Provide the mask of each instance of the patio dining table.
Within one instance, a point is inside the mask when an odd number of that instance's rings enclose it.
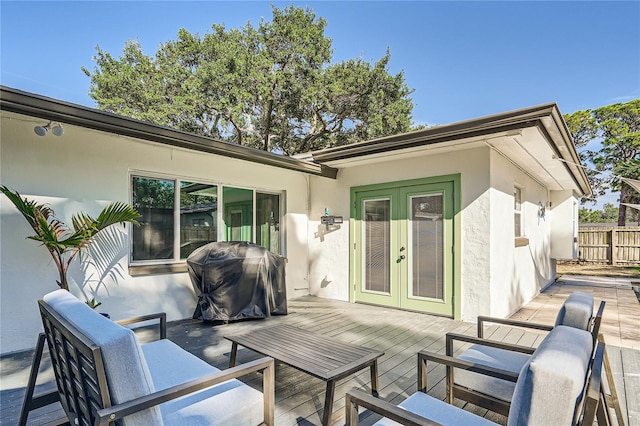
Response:
[[[349,343],[327,336],[287,325],[280,325],[258,329],[244,334],[225,336],[232,344],[229,367],[235,366],[237,354],[238,344],[256,352],[273,358],[281,362],[326,382],[326,390],[322,422],[324,426],[330,425],[336,381],[347,377],[367,367],[370,368],[372,395],[378,396],[379,385],[377,363],[378,358],[384,355],[384,352]]]

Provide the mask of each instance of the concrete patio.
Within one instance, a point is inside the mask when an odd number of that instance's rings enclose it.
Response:
[[[270,325],[287,324],[314,331],[385,352],[379,363],[380,397],[397,404],[416,389],[416,353],[423,349],[444,353],[444,334],[449,331],[474,335],[476,325],[430,315],[310,297],[290,300],[289,315],[274,317],[266,320],[243,322],[214,327],[197,321],[185,320],[169,323],[168,338],[219,368],[227,368],[231,343],[223,336]],[[640,305],[631,285],[635,280],[606,279],[589,277],[564,276],[511,317],[520,320],[552,324],[560,305],[573,290],[593,293],[597,301],[607,301],[601,330],[606,342],[618,393],[627,425],[640,425]],[[276,364],[276,425],[308,425],[320,423],[324,398],[324,383],[287,366]],[[13,425],[17,422],[31,363],[32,351],[4,355],[0,360],[0,424]],[[343,423],[344,392],[354,387],[369,389],[369,373],[365,370],[337,384],[333,418],[336,424]],[[543,334],[491,325],[486,336],[501,341],[534,346],[542,339]],[[28,424],[38,425],[55,424],[64,414],[58,404],[31,412]],[[429,394],[444,399],[445,388],[443,366],[431,365],[428,375]],[[42,365],[38,390],[52,389],[52,372],[46,358]],[[502,424],[507,420],[502,416],[458,401],[459,406]],[[242,348],[237,355],[240,363],[256,358],[257,354]],[[155,339],[155,331],[145,330],[138,332],[142,340]],[[371,424],[377,419],[365,415],[361,424]],[[258,387],[260,383],[258,376],[248,378],[249,383]]]

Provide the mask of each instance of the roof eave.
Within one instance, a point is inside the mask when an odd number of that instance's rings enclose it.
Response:
[[[580,161],[570,133],[556,104],[550,103],[541,105],[436,127],[418,131],[406,133],[324,150],[311,153],[314,161],[322,163],[329,163],[333,161],[346,160],[397,150],[433,145],[460,139],[475,138],[503,132],[515,131],[530,127],[544,128],[548,140],[557,156],[566,161],[564,165],[571,174],[576,185],[584,195],[589,194],[591,190],[586,174],[581,166],[576,166]],[[552,129],[547,128],[551,119]]]
[[[12,112],[97,130],[136,138],[182,148],[234,158],[261,164],[335,179],[337,175],[337,169],[321,164],[301,160],[235,144],[220,141],[190,133],[129,118],[91,108],[46,97],[4,86],[0,86],[0,110]]]
[[[563,160],[563,163],[570,172],[576,184],[581,191],[583,196],[591,194],[592,190],[585,169],[582,165],[580,157],[578,153],[571,133],[557,105],[553,103],[554,107],[549,116],[551,119],[559,137],[559,140],[551,136],[550,138],[554,145],[554,148],[559,159]],[[560,149],[561,146],[565,149]]]
[[[538,118],[549,114],[555,105],[551,103],[519,110],[477,118],[445,125],[437,126],[422,130],[400,134],[314,152],[312,153],[314,160],[324,162],[361,156],[370,152],[367,148],[372,148],[378,151],[408,148],[415,146],[433,144],[443,141],[478,136],[522,128],[523,122],[528,123],[527,127]]]

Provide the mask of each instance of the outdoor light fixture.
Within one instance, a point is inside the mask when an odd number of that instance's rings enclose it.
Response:
[[[343,217],[341,216],[333,216],[329,215],[330,212],[328,208],[325,208],[325,215],[321,217],[321,224],[323,224],[326,226],[326,230],[329,231],[331,225],[340,224],[344,223],[343,222]]]
[[[546,212],[546,208],[544,204],[541,201],[539,202],[538,217],[543,218],[545,217]]]
[[[61,124],[56,122],[50,121],[49,123],[43,126],[34,126],[34,132],[39,136],[44,136],[48,133],[49,129],[50,129],[54,136],[61,136],[64,134],[64,130]]]

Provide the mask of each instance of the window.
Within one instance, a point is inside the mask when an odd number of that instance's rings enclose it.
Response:
[[[139,261],[173,259],[174,255],[173,249],[174,233],[174,213],[175,184],[173,181],[135,177],[132,180],[132,190],[133,205],[141,215],[138,221],[140,225],[133,227],[132,252],[132,261]]]
[[[217,241],[217,185],[212,185],[181,181],[180,184],[180,240],[179,244],[180,248],[180,259],[185,259],[196,249],[210,242]]]
[[[268,249],[274,253],[281,254],[280,233],[280,194],[271,194],[257,192],[256,197],[256,243]]]
[[[260,192],[250,189],[170,179],[132,176],[132,205],[142,214],[138,221],[141,225],[132,227],[132,248],[131,257],[132,263],[160,263],[175,262],[186,259],[194,250],[210,242],[219,241],[241,241],[254,242],[278,254],[282,254],[280,226],[281,218],[281,194]]]
[[[253,190],[240,188],[228,187],[224,187],[223,192],[223,198],[225,214],[225,241],[240,241],[253,242]]]
[[[514,230],[516,238],[522,236],[522,190],[518,187],[514,187]]]

